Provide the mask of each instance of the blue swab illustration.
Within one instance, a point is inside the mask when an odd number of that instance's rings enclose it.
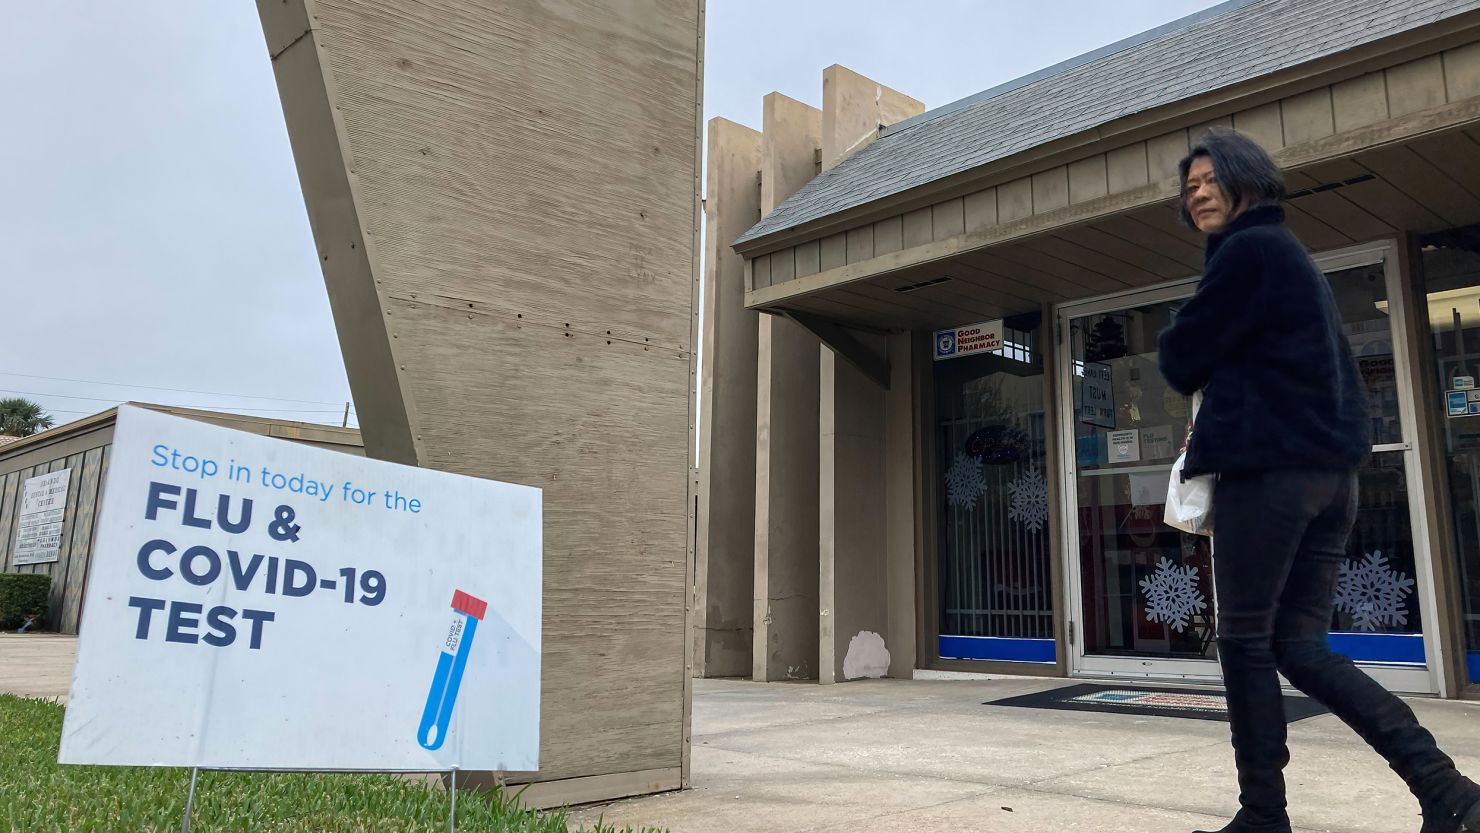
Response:
[[[421,746],[429,750],[437,750],[443,745],[478,622],[483,618],[487,610],[487,603],[460,590],[455,590],[452,601],[453,616],[448,634],[443,643],[419,728],[418,739]]]

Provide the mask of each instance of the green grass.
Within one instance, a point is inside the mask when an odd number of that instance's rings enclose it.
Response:
[[[174,768],[59,766],[56,761],[64,708],[56,703],[0,694],[0,829],[28,833],[135,833],[174,833],[179,830],[189,783],[189,770]],[[193,833],[304,833],[309,830],[330,833],[439,833],[447,830],[449,799],[445,792],[391,775],[224,772],[202,772],[198,780],[192,827]],[[469,833],[566,833],[565,813],[522,810],[513,794],[459,792],[457,829]],[[601,824],[585,833],[619,833],[615,828]]]

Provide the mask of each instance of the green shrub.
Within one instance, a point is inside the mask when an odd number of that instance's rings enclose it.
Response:
[[[51,577],[45,574],[0,573],[0,630],[14,630],[23,625],[26,619],[35,616],[38,620],[46,614],[49,601]]]

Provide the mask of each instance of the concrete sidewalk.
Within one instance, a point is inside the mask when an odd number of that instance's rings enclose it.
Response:
[[[867,681],[831,686],[696,680],[691,790],[577,810],[572,821],[662,826],[674,833],[731,833],[735,831],[821,831],[1051,833],[1184,833],[1202,827],[1219,828],[1237,808],[1227,723],[984,706],[983,701],[1065,685],[1066,681],[1000,678],[988,680]],[[1419,830],[1418,807],[1397,777],[1345,726],[1329,714],[1291,725],[1292,762],[1288,770],[1292,819],[1300,830],[1351,833],[1400,833]],[[1480,775],[1480,704],[1414,699],[1414,709],[1467,774]]]
[[[1219,827],[1237,807],[1227,725],[1222,722],[984,706],[981,702],[1067,685],[1068,681],[1008,677],[991,679],[876,680],[830,686],[695,680],[692,790],[577,809],[571,821],[661,826],[675,833],[739,833],[743,831],[877,831],[881,833],[1071,833],[1186,833],[1199,827]],[[1419,829],[1418,806],[1387,767],[1334,717],[1322,716],[1291,725],[1291,814],[1299,830],[1339,833],[1403,833]],[[65,700],[75,659],[75,637],[40,635],[0,635],[0,692]],[[1415,699],[1409,702],[1465,772],[1480,775],[1480,704]]]
[[[9,693],[25,697],[57,699],[65,703],[69,693],[76,656],[77,637],[55,634],[22,634],[0,633],[0,693]]]

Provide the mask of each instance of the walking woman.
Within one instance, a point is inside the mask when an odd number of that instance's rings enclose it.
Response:
[[[1242,807],[1221,833],[1290,833],[1283,769],[1289,760],[1279,674],[1332,711],[1388,761],[1418,799],[1423,813],[1422,833],[1480,832],[1480,787],[1460,774],[1408,706],[1327,645],[1337,578],[1357,511],[1357,471],[1371,448],[1365,392],[1330,288],[1322,273],[1283,222],[1283,175],[1265,151],[1246,136],[1221,130],[1196,145],[1180,165],[1182,219],[1207,236],[1204,273],[1198,289],[1159,338],[1160,369],[1170,386],[1184,394],[1205,394],[1187,451],[1185,475],[1216,474],[1213,521],[1215,589],[1218,601],[1218,638]]]

